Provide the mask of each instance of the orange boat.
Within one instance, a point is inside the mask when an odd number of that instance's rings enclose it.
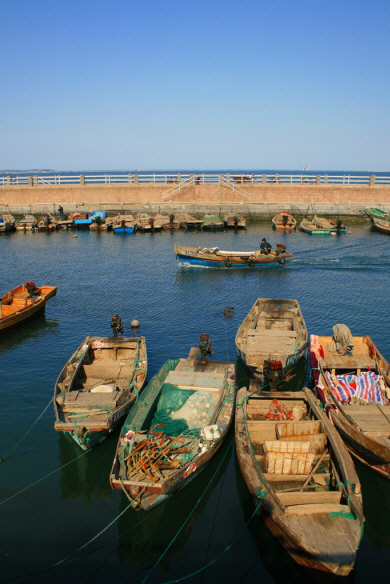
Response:
[[[51,286],[37,286],[32,282],[28,282],[27,284],[23,284],[8,292],[0,299],[0,334],[6,333],[29,320],[43,313],[47,302],[50,298],[56,295],[57,287]]]

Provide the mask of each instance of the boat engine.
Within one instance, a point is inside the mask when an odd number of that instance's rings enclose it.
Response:
[[[265,360],[265,366],[263,371],[264,377],[271,389],[276,389],[282,385],[284,381],[284,373],[282,363],[280,360],[273,359],[269,359],[267,363]]]
[[[111,325],[112,330],[113,328],[113,336],[117,338],[119,331],[122,335],[123,333],[123,324],[121,319],[119,315],[118,316],[117,314],[112,316]]]
[[[201,356],[200,363],[205,364],[207,361],[207,355],[213,356],[212,346],[213,344],[211,340],[209,335],[206,333],[203,334],[201,334],[200,338],[199,347],[201,354]]]
[[[38,290],[34,282],[31,281],[26,283],[26,287],[28,294],[29,297],[32,298],[34,294],[38,294]]]

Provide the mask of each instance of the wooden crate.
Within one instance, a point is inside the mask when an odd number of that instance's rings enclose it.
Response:
[[[301,441],[308,441],[316,453],[323,452],[327,444],[327,435],[323,431],[322,425],[321,421],[315,421],[289,422],[276,424],[276,435],[279,440],[290,442]]]
[[[293,475],[300,474],[309,474],[311,470],[316,454],[309,441],[285,441],[278,440],[274,441],[264,441],[264,449],[266,464],[266,469],[269,474],[289,474]]]

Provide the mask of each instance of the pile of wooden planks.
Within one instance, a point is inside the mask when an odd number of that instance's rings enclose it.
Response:
[[[175,471],[182,466],[178,455],[191,453],[193,444],[193,438],[184,437],[181,433],[178,437],[170,437],[162,432],[152,434],[152,435],[136,443],[132,451],[124,458],[127,468],[127,479],[139,481],[146,480],[150,480],[154,481],[165,478],[170,471]]]

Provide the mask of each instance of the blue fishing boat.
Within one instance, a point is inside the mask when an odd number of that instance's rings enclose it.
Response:
[[[81,215],[75,219],[75,223],[76,227],[79,226],[86,226],[90,225],[94,222],[99,222],[103,221],[106,217],[106,215],[105,211],[96,211],[90,214]]]
[[[123,233],[130,234],[134,233],[136,231],[133,214],[125,214],[123,215],[118,215],[113,225],[113,229],[114,233],[119,234]]]

